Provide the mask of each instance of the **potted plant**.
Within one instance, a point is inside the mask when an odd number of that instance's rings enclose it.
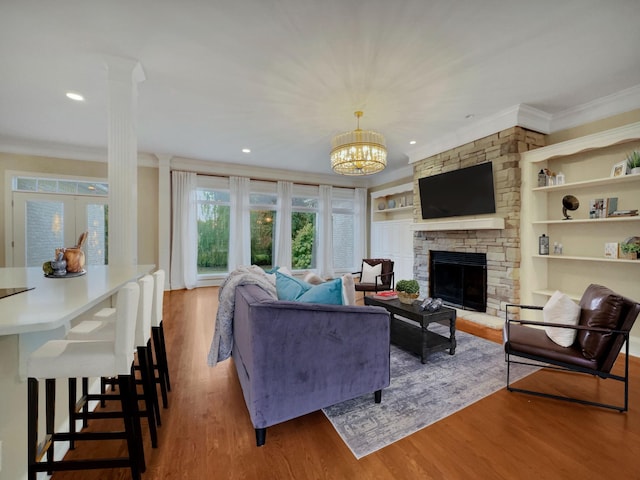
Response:
[[[620,249],[626,259],[637,259],[640,255],[640,243],[634,243],[630,242],[628,243],[623,243],[620,245]]]
[[[412,304],[414,300],[418,299],[419,293],[419,285],[417,281],[413,279],[409,280],[399,280],[396,284],[395,289],[398,293],[398,298],[401,303]]]
[[[627,161],[627,165],[628,169],[631,174],[640,174],[640,151],[634,151],[628,155],[626,159]]]

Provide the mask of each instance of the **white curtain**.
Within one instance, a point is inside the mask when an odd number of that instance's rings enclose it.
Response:
[[[277,186],[277,208],[275,244],[275,253],[274,266],[286,267],[291,269],[292,230],[291,229],[292,203],[293,182],[278,181]]]
[[[355,188],[354,209],[354,256],[353,263],[358,269],[361,264],[363,258],[367,257],[366,238],[367,214],[367,190],[364,188]]]
[[[320,276],[324,278],[330,278],[334,277],[333,260],[333,230],[332,207],[332,186],[328,185],[320,185],[319,189],[320,195],[320,214],[319,225],[320,239],[318,253],[318,260],[317,264]]]
[[[197,203],[196,199],[197,185],[197,175],[192,172],[172,171],[172,211],[173,215],[172,230],[171,266],[170,276],[172,289],[192,289],[196,286],[197,278],[197,245],[198,241],[197,226]]]
[[[251,248],[250,217],[249,213],[250,207],[250,178],[230,176],[230,234],[229,257],[228,259],[230,272],[241,266],[247,266],[251,264]]]

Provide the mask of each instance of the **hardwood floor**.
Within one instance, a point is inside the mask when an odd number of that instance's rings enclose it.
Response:
[[[162,425],[159,429],[159,448],[153,450],[145,437],[146,470],[144,480],[211,479],[477,479],[565,479],[640,478],[637,461],[640,455],[640,358],[631,358],[630,411],[624,414],[509,392],[504,389],[435,424],[360,460],[356,460],[323,414],[317,412],[268,428],[266,445],[258,449],[232,361],[226,361],[213,368],[207,366],[206,359],[213,330],[217,305],[218,288],[203,288],[195,290],[166,293],[164,321],[173,390],[169,397],[169,409],[162,411]],[[530,386],[546,385],[556,391],[578,390],[609,398],[612,391],[620,395],[619,383],[562,373],[538,372],[523,380]],[[117,480],[130,478],[128,470],[121,469],[55,473],[54,480]],[[87,442],[68,455],[111,455],[124,448],[118,441],[106,448],[101,441],[99,449]],[[458,328],[483,335],[483,329],[460,321]],[[484,331],[500,342],[500,332]]]

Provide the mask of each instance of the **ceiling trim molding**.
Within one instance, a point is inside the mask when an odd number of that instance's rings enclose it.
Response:
[[[28,156],[38,156],[42,157],[96,162],[107,163],[107,148],[92,147],[43,141],[30,140],[19,138],[0,135],[0,151],[4,153]],[[138,165],[146,167],[158,167],[158,161],[155,155],[144,152],[138,152]]]
[[[369,177],[370,181],[368,187],[375,187],[407,178],[413,178],[413,173],[414,167],[411,165],[407,165],[402,167],[391,170],[386,170],[378,174]]]
[[[0,150],[6,153],[33,156],[37,156],[88,161],[107,162],[107,149],[105,148],[84,146],[36,140],[0,135]]]
[[[551,123],[551,132],[555,132],[579,126],[633,110],[640,108],[640,84],[629,88],[575,107],[570,108],[553,115]]]
[[[170,166],[171,170],[182,170],[191,171],[196,173],[223,176],[237,175],[258,180],[275,181],[281,180],[314,185],[329,185],[341,187],[368,187],[366,177],[358,177],[338,175],[316,174],[307,172],[283,170],[265,167],[260,167],[245,165],[189,159],[176,156],[171,159]]]
[[[431,142],[425,146],[407,153],[411,164],[432,156],[504,130],[515,126],[519,126],[542,133],[549,133],[551,115],[535,108],[524,104],[519,104],[503,110],[495,114],[475,122],[469,126],[451,133]]]

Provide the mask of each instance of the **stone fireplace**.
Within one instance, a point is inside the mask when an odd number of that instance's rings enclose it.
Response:
[[[420,282],[422,292],[431,292],[430,263],[430,252],[439,251],[484,254],[486,258],[486,314],[500,316],[505,303],[520,303],[520,286],[519,281],[520,265],[520,153],[525,151],[544,146],[544,135],[519,127],[514,127],[422,160],[414,164],[414,203],[418,204],[414,210],[414,277]],[[447,225],[446,219],[442,222],[422,221],[420,211],[418,188],[418,179],[424,177],[474,165],[491,160],[493,165],[496,208],[496,214],[488,217],[504,218],[504,228],[468,229],[451,229],[445,226],[440,230],[427,229],[421,230],[421,224]]]

